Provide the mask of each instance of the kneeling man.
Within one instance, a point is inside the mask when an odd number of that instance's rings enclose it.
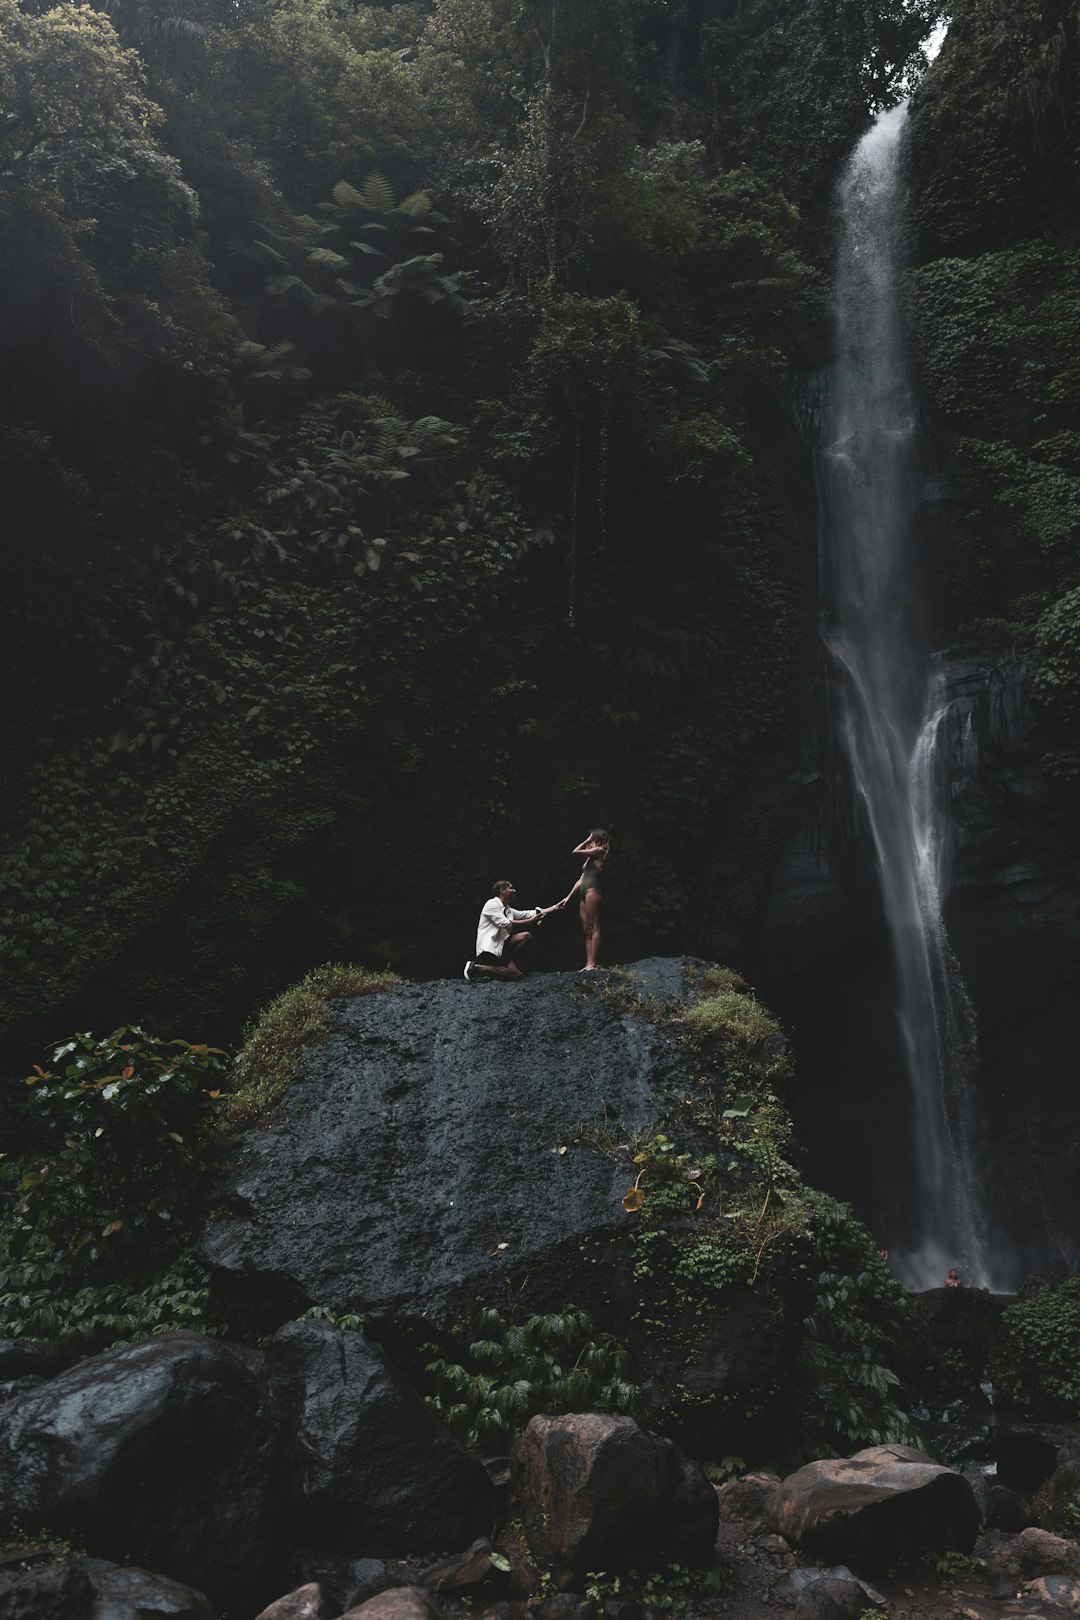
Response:
[[[515,958],[533,937],[528,929],[534,927],[547,915],[562,908],[558,905],[521,911],[512,905],[517,892],[511,880],[498,880],[493,887],[493,896],[483,907],[478,921],[475,957],[466,963],[463,976],[472,983],[486,976],[501,979],[516,979],[523,976]]]

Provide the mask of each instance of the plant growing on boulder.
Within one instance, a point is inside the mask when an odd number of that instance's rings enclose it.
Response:
[[[325,1038],[325,1012],[329,1001],[386,990],[399,981],[396,974],[342,964],[327,964],[313,970],[270,1003],[250,1027],[236,1066],[235,1087],[227,1105],[228,1124],[242,1130],[275,1108],[296,1071],[302,1054]]]
[[[645,1403],[641,1390],[628,1379],[632,1361],[629,1351],[612,1334],[596,1333],[587,1312],[570,1305],[560,1312],[529,1317],[522,1325],[511,1322],[493,1307],[479,1310],[471,1323],[474,1337],[467,1347],[468,1367],[438,1357],[425,1366],[435,1385],[430,1401],[459,1440],[468,1445],[507,1446],[523,1432],[531,1417],[540,1412],[595,1411],[631,1416],[640,1415]]]

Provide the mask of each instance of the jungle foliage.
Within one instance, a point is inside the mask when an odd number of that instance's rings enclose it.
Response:
[[[812,639],[805,553],[783,455],[786,369],[824,351],[824,277],[812,247],[829,167],[867,109],[901,90],[937,11],[931,0],[858,0],[836,18],[785,5],[670,8],[653,0],[441,0],[342,8],[331,0],[117,0],[105,7],[1,0],[0,442],[6,463],[0,767],[16,787],[0,810],[0,1029],[22,1053],[68,1017],[235,1031],[248,1010],[328,957],[440,972],[495,863],[561,884],[556,852],[598,814],[617,822],[623,868],[639,899],[614,949],[730,943],[757,903],[784,817],[756,815],[755,784],[794,734]],[[796,120],[812,95],[808,54],[836,68],[826,136],[812,151],[779,121],[751,129],[746,112],[759,79]],[[680,872],[711,869],[709,905],[684,911]],[[423,931],[400,925],[423,895],[434,896]],[[813,185],[791,160],[795,145],[815,166]]]
[[[767,789],[789,757],[806,700],[813,645],[805,476],[787,426],[786,377],[827,355],[828,198],[839,161],[869,113],[918,81],[938,0],[685,0],[424,0],[343,7],[326,0],[116,0],[105,8],[2,0],[0,435],[6,470],[0,764],[15,790],[0,808],[0,1030],[20,1055],[69,1022],[145,1017],[164,1030],[238,1031],[249,1010],[326,959],[441,973],[498,865],[546,893],[585,822],[615,823],[621,876],[636,904],[611,911],[614,955],[682,946],[727,957],[756,909],[792,813]],[[1064,324],[1076,295],[1071,243],[1028,245],[1041,202],[1022,178],[1029,215],[995,226],[998,195],[983,200],[992,245],[1018,255],[1002,289],[968,255],[983,239],[935,198],[922,153],[960,151],[979,131],[958,112],[973,83],[986,90],[988,127],[1029,166],[1051,154],[1054,198],[1069,196],[1075,19],[1062,0],[1024,0],[1024,75],[1011,74],[996,8],[957,7],[947,50],[919,94],[925,139],[914,144],[926,258],[912,296],[960,369],[934,368],[964,481],[941,568],[976,614],[995,617],[979,521],[993,510],[1004,548],[1021,547],[1030,625],[1070,588],[1075,416]],[[994,357],[974,353],[981,299],[1000,315]],[[970,372],[970,397],[1000,399],[985,422],[953,396]],[[551,931],[551,960],[571,960],[572,942]],[[424,898],[424,929],[400,921]]]
[[[908,280],[921,383],[929,410],[930,455],[945,494],[926,508],[924,528],[927,562],[939,607],[941,637],[973,637],[997,647],[1017,642],[1034,648],[1032,683],[1049,788],[1043,808],[1046,823],[1066,827],[1076,819],[1080,724],[1075,699],[1080,673],[1080,248],[1076,224],[1080,199],[1080,14],[1071,0],[961,0],[937,65],[916,98],[910,151],[917,265]],[[1059,871],[1076,874],[1074,841],[1068,833],[1043,852]]]

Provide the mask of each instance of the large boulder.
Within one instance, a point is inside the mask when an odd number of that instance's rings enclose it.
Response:
[[[457,1550],[491,1529],[494,1490],[487,1469],[457,1442],[423,1399],[388,1364],[382,1352],[359,1332],[343,1330],[320,1320],[291,1323],[276,1334],[267,1348],[267,1362],[281,1429],[291,1437],[288,1481],[290,1534],[299,1541],[385,1557],[415,1551]]]
[[[979,1530],[979,1512],[971,1487],[960,1474],[936,1464],[923,1453],[904,1446],[886,1445],[861,1451],[850,1458],[814,1461],[784,1479],[765,1501],[766,1523],[788,1541],[818,1558],[845,1562],[873,1573],[922,1554],[951,1546],[970,1553]]]
[[[614,974],[537,973],[516,983],[467,984],[461,979],[410,984],[333,1005],[327,1039],[307,1054],[278,1111],[241,1140],[199,1245],[223,1289],[269,1332],[313,1302],[338,1312],[363,1313],[384,1343],[415,1344],[415,1329],[446,1346],[481,1301],[543,1314],[587,1304],[597,1328],[622,1337],[638,1358],[638,1381],[659,1393],[678,1390],[693,1404],[694,1443],[722,1453],[740,1445],[731,1414],[765,1407],[764,1391],[783,1390],[809,1302],[795,1267],[706,1303],[688,1297],[682,1318],[662,1334],[645,1327],[642,1319],[671,1314],[667,1288],[635,1278],[632,1242],[639,1220],[622,1206],[634,1170],[620,1146],[659,1127],[673,1090],[686,1086],[688,1055],[677,1027],[648,1015],[649,1006],[693,999],[692,980],[703,964],[681,958],[644,960]]]
[[[281,1591],[280,1542],[274,1511],[279,1452],[268,1414],[260,1354],[186,1332],[165,1335],[96,1356],[0,1407],[0,1520],[47,1528],[76,1539],[113,1560],[134,1559],[209,1594],[218,1605],[242,1610]]]
[[[593,1143],[599,1127],[616,1118],[623,1132],[655,1124],[661,1110],[656,1089],[686,1069],[676,1038],[575,974],[544,974],[516,982],[466,986],[461,980],[399,985],[388,993],[351,999],[332,1010],[329,1038],[308,1055],[275,1118],[248,1135],[220,1202],[225,1208],[201,1235],[201,1253],[225,1284],[244,1291],[254,1280],[336,1309],[451,1323],[501,1286],[507,1273],[529,1273],[534,1297],[550,1278],[552,1305],[583,1299],[595,1282],[580,1245],[624,1232],[627,1170]],[[643,994],[686,995],[683,961],[635,964],[635,987]]]
[[[557,1585],[565,1588],[592,1570],[645,1570],[670,1559],[700,1565],[711,1561],[719,1519],[716,1492],[701,1469],[668,1440],[645,1433],[632,1419],[590,1414],[533,1417],[511,1456],[516,1496],[532,1552],[542,1565],[551,1569]]]

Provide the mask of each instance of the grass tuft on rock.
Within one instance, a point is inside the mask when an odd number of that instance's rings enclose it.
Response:
[[[683,1014],[680,1020],[686,1042],[699,1054],[712,1053],[723,1056],[729,1071],[750,1066],[771,1084],[791,1079],[791,1063],[781,1026],[745,987],[737,989],[738,976],[722,969],[715,971],[702,997]]]
[[[232,1130],[243,1130],[276,1108],[296,1072],[303,1052],[325,1039],[327,1006],[330,1001],[386,991],[399,982],[398,975],[388,971],[373,971],[354,965],[329,963],[312,970],[303,979],[276,998],[249,1027],[237,1064],[235,1088],[226,1109],[226,1126]]]

